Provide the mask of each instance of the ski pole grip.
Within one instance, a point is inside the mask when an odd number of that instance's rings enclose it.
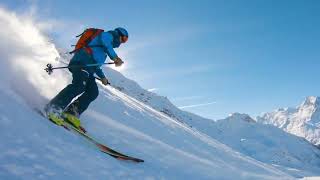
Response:
[[[100,81],[102,81],[102,79],[98,77],[95,76],[95,80],[96,79]],[[110,82],[109,81],[107,85],[110,85],[111,86]]]

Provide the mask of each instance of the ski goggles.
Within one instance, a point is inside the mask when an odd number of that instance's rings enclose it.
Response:
[[[121,43],[126,43],[127,42],[128,38],[127,36],[120,36]]]

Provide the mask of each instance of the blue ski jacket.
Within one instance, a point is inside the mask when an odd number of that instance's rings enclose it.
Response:
[[[71,66],[74,65],[79,65],[100,64],[97,66],[93,66],[82,68],[85,70],[91,75],[96,74],[101,78],[104,78],[105,76],[101,68],[101,67],[105,62],[108,55],[110,59],[114,59],[118,57],[114,49],[119,47],[121,43],[120,42],[120,35],[115,31],[109,31],[107,32],[103,32],[92,40],[89,44],[89,47],[92,46],[92,55],[88,54],[85,50],[82,49],[76,52],[72,58],[69,65]]]

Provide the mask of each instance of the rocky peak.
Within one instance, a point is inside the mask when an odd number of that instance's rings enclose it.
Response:
[[[247,122],[257,122],[251,118],[248,114],[234,113],[232,113],[232,115],[231,113],[227,119],[230,120],[237,120],[237,121],[241,120]]]
[[[308,98],[307,96],[305,100],[301,105],[301,107],[305,107],[308,106],[306,107],[314,106],[318,106],[320,105],[320,101],[319,97],[315,96],[308,96]]]

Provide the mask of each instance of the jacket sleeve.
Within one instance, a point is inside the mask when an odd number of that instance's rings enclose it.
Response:
[[[102,70],[101,67],[97,67],[95,73],[96,73],[98,77],[102,79],[103,78],[105,78],[105,75]]]
[[[118,56],[114,50],[112,44],[112,42],[113,38],[111,34],[107,33],[103,33],[101,37],[101,40],[104,47],[104,50],[110,58],[111,59],[113,60],[114,59],[117,57],[118,57]]]

